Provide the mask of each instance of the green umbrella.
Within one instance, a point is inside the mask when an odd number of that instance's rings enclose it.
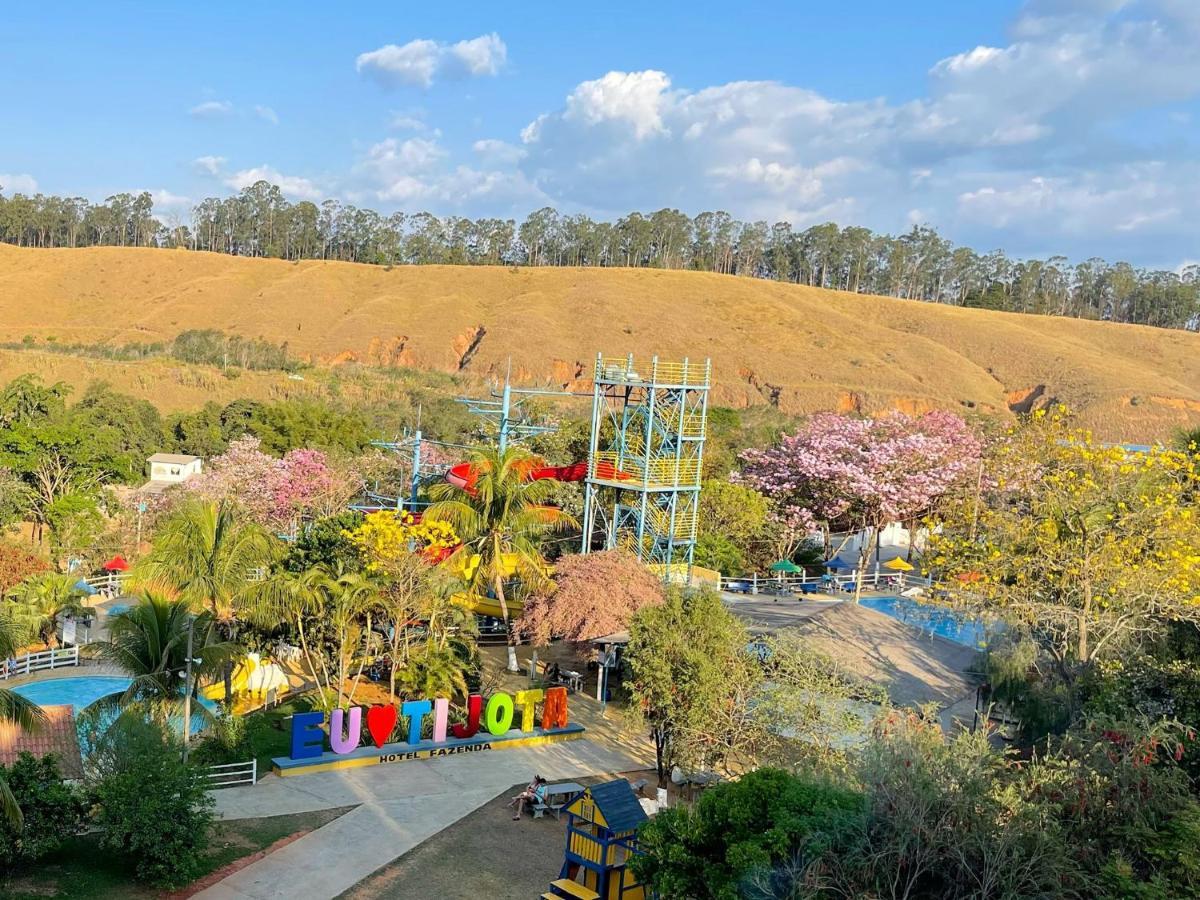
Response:
[[[795,574],[805,571],[790,560],[781,560],[774,563],[769,567],[772,572],[783,572]]]

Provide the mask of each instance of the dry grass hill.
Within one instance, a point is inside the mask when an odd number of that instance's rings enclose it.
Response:
[[[293,351],[324,367],[355,361],[381,367],[413,367],[481,376],[502,372],[509,358],[522,381],[583,386],[595,354],[713,358],[716,403],[737,406],[771,403],[788,412],[945,408],[1002,415],[1061,399],[1105,438],[1134,440],[1162,438],[1179,426],[1200,424],[1200,335],[1141,327],[963,309],[710,274],[630,269],[510,269],[490,267],[383,267],[316,261],[293,263],[181,251],[116,248],[33,250],[0,245],[0,341],[19,341],[27,335],[81,343],[169,340],[185,329],[210,327],[289,344]],[[207,385],[204,375],[166,377],[166,361],[126,364],[0,350],[0,379],[32,367],[49,377],[81,382],[102,377],[170,408],[190,407],[220,395],[273,396],[292,390],[279,374],[249,373],[229,385]]]

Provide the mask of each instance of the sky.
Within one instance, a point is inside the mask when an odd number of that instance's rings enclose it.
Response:
[[[111,1],[10,4],[0,28],[0,191],[73,195],[99,200],[119,191],[150,190],[160,218],[186,221],[192,204],[267,178],[294,200],[332,198],[379,210],[519,218],[542,205],[612,220],[634,209],[726,210],[742,219],[788,220],[797,229],[827,221],[893,233],[927,223],[958,244],[1022,256],[1123,259],[1147,267],[1175,269],[1200,258],[1200,0],[860,0],[721,3],[675,1],[586,3],[225,2],[142,4]]]

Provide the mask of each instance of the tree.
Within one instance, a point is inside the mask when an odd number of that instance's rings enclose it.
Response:
[[[84,825],[87,802],[80,791],[64,782],[54,755],[47,755],[39,759],[23,751],[17,760],[7,767],[0,765],[0,783],[7,784],[22,813],[23,820],[18,826],[8,820],[0,822],[0,865],[6,868],[36,861],[59,850],[67,840],[79,833]]]
[[[93,823],[99,832],[101,848],[128,858],[138,878],[161,888],[178,888],[190,882],[203,872],[205,852],[209,843],[213,801],[204,772],[183,762],[178,741],[165,723],[135,715],[122,715],[103,733],[89,759],[91,788],[96,807]]]
[[[50,565],[44,558],[25,549],[0,540],[0,595],[7,595],[12,588],[35,575],[49,571]]]
[[[1143,451],[1096,443],[1087,432],[1073,428],[1063,413],[1039,414],[998,442],[987,456],[981,492],[947,508],[926,556],[951,602],[984,615],[998,617],[1035,640],[1068,679],[1098,659],[1122,654],[1143,635],[1156,633],[1169,621],[1200,623],[1200,518],[1194,502],[1200,491],[1200,458],[1157,446]]]
[[[148,587],[135,597],[135,605],[108,617],[108,638],[98,645],[100,657],[131,677],[131,685],[109,706],[142,708],[163,721],[177,711],[186,691],[201,680],[224,672],[244,650],[235,643],[221,638],[209,609],[196,613],[188,600]],[[190,631],[193,656],[191,685],[184,684]],[[197,703],[195,711],[202,716],[208,712]]]
[[[546,646],[554,636],[579,643],[627,629],[633,616],[644,606],[663,603],[664,591],[662,582],[632,555],[620,549],[602,552],[564,556],[557,564],[554,583],[549,589],[533,593],[527,599],[521,616],[516,623],[516,629],[536,645]]]
[[[59,616],[80,612],[83,593],[76,586],[79,579],[74,575],[51,573],[42,573],[28,578],[13,588],[9,595],[13,603],[11,611],[13,621],[31,637],[35,637],[47,646],[55,639]]]
[[[812,862],[852,846],[862,818],[863,798],[857,791],[817,776],[797,777],[778,769],[765,768],[752,771],[737,781],[717,785],[706,791],[693,806],[682,805],[661,811],[639,830],[639,850],[630,863],[639,880],[663,897],[701,897],[734,900],[747,896],[746,889],[754,876],[800,861]]]
[[[319,694],[321,708],[327,710],[343,707],[352,703],[358,682],[347,689],[356,661],[356,677],[361,674],[370,648],[373,616],[379,605],[380,583],[370,575],[318,566],[304,573],[279,572],[255,587],[246,597],[246,614],[250,620],[261,627],[272,628],[284,622],[293,629],[299,641],[305,667]]]
[[[469,463],[475,484],[464,496],[449,484],[434,484],[429,491],[436,501],[424,514],[430,522],[446,521],[452,525],[462,541],[450,559],[463,567],[471,591],[493,590],[508,629],[508,670],[518,671],[516,652],[517,633],[512,629],[505,581],[514,576],[521,580],[526,591],[536,591],[548,582],[547,565],[538,543],[547,535],[578,527],[574,519],[560,509],[545,505],[555,490],[551,481],[530,479],[530,473],[541,461],[520,448],[510,447],[504,452],[490,448],[476,452]]]
[[[772,529],[771,506],[767,498],[757,490],[722,479],[710,478],[704,481],[700,495],[700,521],[696,552],[698,564],[717,569],[726,575],[733,576],[762,569],[777,559],[789,557],[794,548],[789,541],[787,546],[779,546],[779,529]]]
[[[0,722],[10,723],[22,729],[34,730],[40,727],[44,721],[44,714],[38,706],[11,690],[0,688]],[[23,817],[19,803],[5,779],[0,775],[0,813],[11,827],[18,830],[22,827]],[[7,660],[14,657],[21,644],[20,630],[7,616],[0,615],[0,657]]]
[[[944,412],[932,412],[914,418],[898,412],[876,419],[824,414],[813,416],[804,427],[772,448],[744,451],[741,479],[770,497],[776,504],[776,515],[787,527],[800,531],[817,529],[855,533],[865,530],[856,581],[856,600],[861,592],[863,577],[881,528],[891,522],[915,523],[940,498],[978,472],[981,442],[960,417]]]
[[[140,561],[135,573],[137,583],[159,582],[170,587],[195,610],[206,609],[227,635],[232,635],[239,605],[245,597],[253,578],[278,554],[276,544],[260,526],[245,520],[234,505],[226,500],[212,502],[193,500],[184,504],[162,524],[148,555]]]
[[[762,671],[757,658],[748,649],[750,642],[744,626],[724,606],[718,594],[711,591],[688,592],[670,588],[663,604],[643,606],[632,618],[626,657],[633,677],[630,684],[632,714],[648,726],[655,746],[656,768],[660,785],[664,787],[676,762],[693,766],[722,765],[738,762],[715,744],[726,738],[727,729],[718,727],[718,720],[741,701],[749,701],[762,685]],[[707,731],[712,742],[706,747],[697,739]],[[754,728],[755,738],[762,733]]]
[[[465,685],[463,653],[454,652],[475,629],[475,618],[468,610],[450,600],[460,583],[447,569],[435,563],[460,543],[449,522],[416,521],[412,515],[379,512],[368,515],[359,527],[347,533],[348,541],[358,550],[368,571],[380,578],[382,586],[379,607],[380,622],[387,637],[390,697],[395,698],[398,674],[406,690],[415,691],[436,682]]]

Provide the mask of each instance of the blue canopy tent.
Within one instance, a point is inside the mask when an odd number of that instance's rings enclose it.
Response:
[[[99,591],[82,578],[73,585],[73,590],[77,591],[87,596],[93,596],[100,592]]]
[[[858,560],[853,560],[840,556],[835,556],[824,563],[825,567],[833,574],[838,574],[841,569],[847,573],[851,573],[857,570],[858,564]]]

